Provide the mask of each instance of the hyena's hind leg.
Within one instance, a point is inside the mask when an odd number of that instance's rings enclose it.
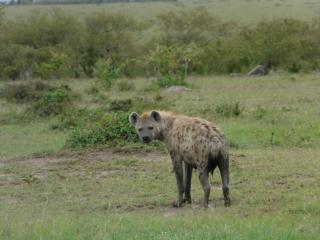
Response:
[[[199,173],[199,179],[203,189],[204,193],[204,201],[203,203],[206,208],[208,207],[210,193],[211,187],[208,178],[208,173],[207,169],[205,169]]]
[[[191,204],[191,188],[192,170],[192,165],[187,163],[184,163],[185,169],[184,189],[184,193],[185,195],[183,201],[183,202]]]
[[[229,189],[229,158],[228,154],[220,154],[218,165],[219,168],[222,181],[222,188],[224,199],[224,205],[226,206],[230,206],[231,204]]]

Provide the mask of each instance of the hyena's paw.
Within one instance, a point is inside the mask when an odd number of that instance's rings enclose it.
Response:
[[[226,207],[230,207],[231,206],[231,202],[230,199],[228,199],[224,201],[224,206]]]
[[[183,203],[181,200],[181,202],[175,201],[173,201],[171,205],[173,206],[171,207],[178,208],[182,207]]]
[[[182,202],[184,203],[191,204],[192,204],[192,202],[191,198],[184,198]]]

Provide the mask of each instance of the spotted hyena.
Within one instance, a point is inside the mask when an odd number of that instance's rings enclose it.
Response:
[[[130,123],[134,126],[140,138],[144,143],[148,143],[154,139],[160,140],[164,142],[171,157],[174,171],[176,176],[178,191],[178,198],[174,205],[176,207],[180,207],[184,202],[191,203],[191,192],[190,194],[191,184],[192,170],[197,169],[199,173],[199,179],[204,191],[204,206],[207,207],[211,188],[208,179],[209,172],[213,173],[214,169],[218,166],[222,180],[222,187],[225,206],[230,206],[229,187],[229,168],[228,147],[223,133],[213,124],[205,120],[167,112],[152,111],[143,113],[140,117],[136,112],[132,112],[129,118]],[[185,177],[183,177],[183,162],[185,170]]]

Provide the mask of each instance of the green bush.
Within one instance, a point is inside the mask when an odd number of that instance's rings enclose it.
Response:
[[[113,63],[111,59],[104,60],[100,59],[95,65],[94,70],[94,75],[101,84],[106,88],[110,88],[115,80],[119,78],[121,78],[120,77],[122,73],[122,67],[121,65],[117,65],[114,63]]]
[[[202,7],[189,10],[173,11],[162,13],[157,16],[157,24],[160,30],[160,39],[155,41],[167,46],[176,45],[184,45],[195,44],[202,47],[206,46],[211,43],[221,38],[229,35],[237,29],[237,25],[232,22],[223,22],[219,19],[212,16]]]
[[[159,45],[152,51],[149,54],[146,58],[146,62],[150,70],[153,75],[157,76],[157,82],[160,87],[166,87],[174,85],[186,85],[185,78],[191,70],[193,65],[200,64],[198,57],[201,53],[201,49],[194,44],[181,46],[175,45],[168,47]]]
[[[270,67],[278,68],[286,70],[290,72],[297,72],[314,70],[319,68],[320,45],[318,44],[317,27],[306,22],[293,19],[278,19],[271,21],[262,21],[252,28],[242,27],[238,33],[221,40],[219,40],[205,47],[201,59],[205,59],[204,64],[209,70],[209,72],[225,73],[238,72],[246,72],[258,64],[264,64]]]
[[[112,65],[119,66],[137,56],[137,51],[139,51],[139,47],[137,39],[137,35],[141,30],[140,24],[133,18],[127,15],[119,13],[107,13],[102,11],[86,17],[84,23],[84,33],[79,49],[80,53],[79,58],[80,64],[83,70],[88,76],[92,76],[94,71],[94,67],[98,60],[102,58],[105,59],[112,59]]]
[[[243,26],[237,26],[237,30],[233,27],[226,27],[225,34],[222,34],[217,37],[213,37],[205,44],[201,41],[193,41],[201,50],[197,56],[196,64],[193,63],[191,69],[189,66],[189,71],[201,74],[214,73],[219,73],[246,72],[258,64],[264,64],[269,67],[280,68],[292,72],[310,71],[319,68],[320,45],[317,42],[319,37],[317,33],[320,28],[320,24],[316,21],[312,24],[298,20],[290,19],[277,19],[272,21],[262,21],[250,28]],[[177,28],[175,36],[167,37],[172,40],[164,42],[179,42],[181,46],[189,43],[178,38],[179,28]],[[182,16],[179,21],[183,21]],[[182,36],[185,31],[181,31]],[[195,35],[202,35],[200,33]]]
[[[41,78],[45,79],[69,77],[96,76],[108,89],[115,80],[121,76],[133,77],[144,74],[156,76],[161,87],[179,84],[183,84],[186,76],[192,73],[202,74],[242,72],[247,72],[253,67],[259,64],[263,64],[276,69],[283,69],[290,72],[305,72],[320,69],[320,47],[319,43],[320,19],[308,22],[295,19],[277,19],[259,22],[249,27],[231,22],[223,22],[212,16],[204,9],[197,8],[190,10],[163,13],[156,17],[157,26],[153,26],[154,38],[139,38],[148,34],[139,34],[153,25],[145,22],[139,22],[130,16],[119,13],[108,13],[103,11],[81,18],[55,8],[45,11],[34,11],[24,17],[18,18],[2,18],[4,12],[0,13],[0,79],[24,79]]]
[[[103,114],[100,118],[93,121],[87,121],[72,129],[72,130],[68,137],[67,144],[72,147],[79,148],[83,147],[87,147],[105,144],[112,144],[131,143],[138,142],[138,138],[134,128],[129,124],[128,117],[128,113],[118,112],[117,113]]]
[[[171,86],[177,86],[175,85],[184,86],[188,84],[184,81],[184,77],[182,78],[173,78],[173,77],[169,75],[165,75],[158,78],[157,82],[156,82],[159,87],[163,88]]]
[[[1,25],[3,21],[4,11],[4,7],[2,6],[0,6],[0,25]]]
[[[38,82],[22,83],[8,84],[3,87],[0,91],[0,96],[10,102],[24,103],[37,100],[38,99],[42,96],[43,92],[48,90],[53,89],[53,87],[41,81],[36,81]]]
[[[36,49],[45,48],[43,47],[61,46],[65,44],[73,38],[78,34],[79,34],[78,29],[79,22],[74,16],[67,13],[60,9],[56,8],[52,8],[52,9],[44,11],[45,10],[40,11],[34,10],[29,14],[25,17],[19,18],[14,18],[14,20],[10,20],[6,23],[7,27],[7,39],[11,42],[9,43],[18,44],[24,46],[28,46]]]
[[[3,25],[0,39],[0,68],[7,71],[0,73],[0,78],[10,79],[39,77],[44,78],[57,78],[71,76],[70,71],[76,71],[78,63],[74,55],[77,54],[76,48],[79,44],[80,36],[79,23],[76,17],[70,15],[59,9],[53,9],[46,11],[32,11],[27,17],[15,18],[12,20],[6,20]]]
[[[45,91],[39,99],[32,104],[31,110],[37,114],[38,115],[42,117],[52,116],[60,114],[70,107],[71,103],[70,90],[67,86],[62,86],[62,87],[46,91]]]
[[[62,53],[55,53],[53,52],[47,62],[40,62],[35,64],[35,73],[34,75],[39,77],[43,79],[53,79],[71,76],[71,61],[69,57],[66,54]]]
[[[0,42],[0,69],[2,69],[0,72],[0,78],[2,79],[6,79],[15,80],[20,78],[24,78],[27,72],[30,72],[30,59],[28,63],[27,58],[31,50],[27,47],[25,47],[13,44],[6,44],[2,42]],[[1,33],[0,36],[1,38]]]

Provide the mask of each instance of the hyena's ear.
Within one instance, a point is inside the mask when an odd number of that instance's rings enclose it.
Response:
[[[151,116],[155,121],[160,122],[161,118],[160,113],[156,111],[152,111],[151,114]]]
[[[137,113],[136,112],[132,112],[129,117],[129,121],[132,126],[136,126],[135,125],[139,117]]]

